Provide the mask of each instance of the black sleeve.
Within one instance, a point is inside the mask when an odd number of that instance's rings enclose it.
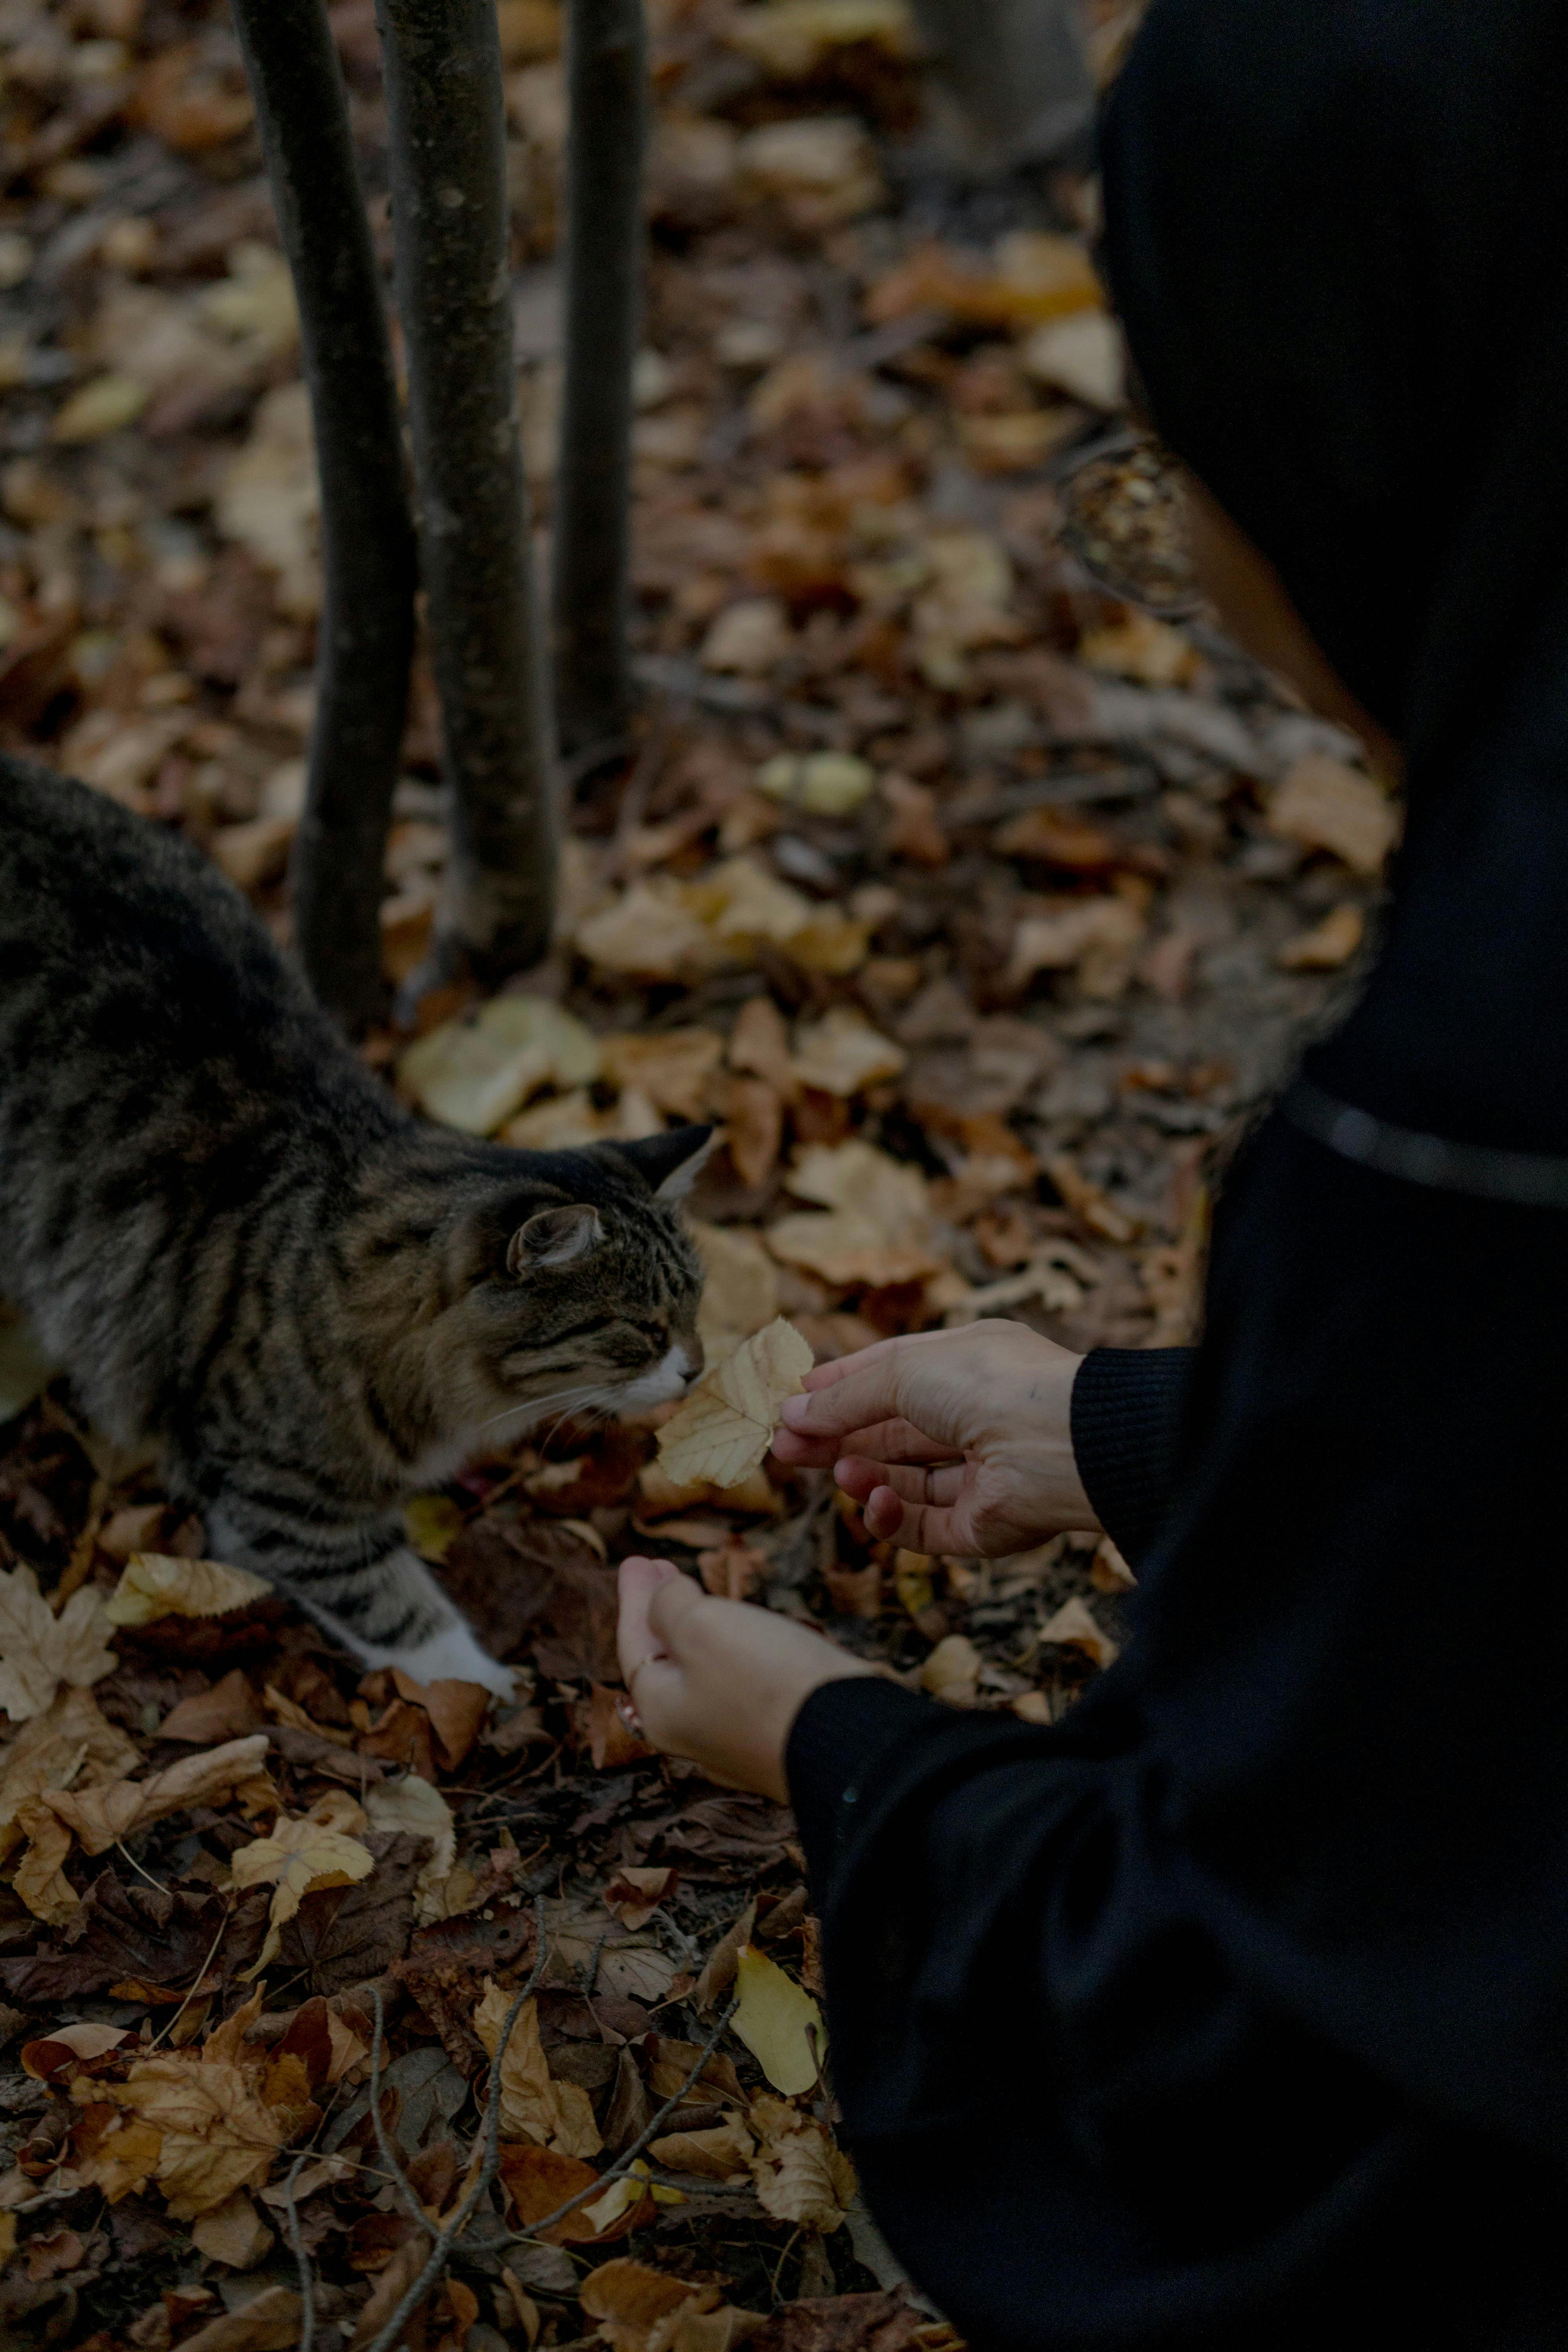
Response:
[[[1184,1416],[1198,1351],[1191,1347],[1140,1349],[1098,1349],[1086,1355],[1073,1384],[1070,1414],[1071,1440],[1079,1475],[1098,1517],[1125,1558],[1134,1562],[1157,1533],[1173,1490]]]
[[[976,2352],[1321,2352],[1419,2341],[1456,2352],[1524,2352],[1538,2342],[1512,2299],[1535,2306],[1540,2251],[1555,2243],[1555,2175],[1466,2132],[1414,2120],[1387,2085],[1249,1990],[1193,1909],[1182,1853],[1160,1832],[1157,1777],[1126,1743],[1131,1727],[1091,1693],[1059,1733],[1035,1731],[1003,1716],[957,1712],[868,1676],[825,1685],[805,1703],[788,1742],[788,1777],[823,1929],[832,2082],[868,2204],[900,2259]],[[1521,2270],[1500,2295],[1494,2230]]]

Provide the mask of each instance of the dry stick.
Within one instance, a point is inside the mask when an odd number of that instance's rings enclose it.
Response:
[[[297,2352],[313,2352],[315,2329],[315,2284],[308,2255],[304,2247],[295,2200],[295,2185],[301,2168],[310,2150],[307,2147],[300,2151],[289,2171],[284,2189],[286,2228],[289,2247],[295,2260],[299,2278],[301,2305],[301,2332]]]
[[[380,1010],[383,992],[379,916],[384,851],[406,709],[412,646],[416,560],[396,394],[378,278],[354,158],[342,76],[321,0],[234,0],[236,21],[258,119],[277,219],[298,299],[321,481],[323,602],[319,635],[317,695],[305,809],[294,849],[293,937],[316,996],[352,1030]]]
[[[536,613],[531,535],[518,431],[509,278],[509,234],[500,62],[495,0],[375,0],[385,78],[398,303],[408,361],[409,408],[432,661],[441,702],[452,845],[448,898],[432,960],[409,985],[415,995],[468,967],[491,979],[535,962],[549,948],[555,897],[559,817],[551,755],[547,681]]]
[[[422,2229],[429,2227],[429,2216],[408,2181],[402,2164],[384,2125],[380,2107],[381,2061],[384,2044],[384,2001],[378,1982],[372,1991],[374,2016],[369,2091],[370,2111],[378,2148],[397,2194],[408,2212]]]
[[[630,511],[633,369],[640,332],[645,243],[642,193],[647,117],[647,60],[642,0],[569,0],[565,356],[562,436],[553,530],[555,690],[561,745],[571,755],[610,745],[626,732],[634,698],[627,633],[630,605]]]
[[[515,2021],[541,1979],[549,1956],[544,1929],[543,1898],[536,1906],[536,1958],[530,1978],[512,2002],[503,2022],[491,2063],[481,2163],[474,2179],[448,2223],[439,2230],[425,2267],[366,2352],[391,2352],[404,2326],[431,2290],[443,2271],[454,2245],[482,2194],[492,2185],[499,2168],[499,2125],[503,2061]],[[427,2218],[421,2213],[421,2221],[428,2228]]]

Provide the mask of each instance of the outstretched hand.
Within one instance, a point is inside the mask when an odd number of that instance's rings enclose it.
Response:
[[[785,1400],[773,1453],[790,1467],[832,1466],[837,1485],[859,1503],[870,1533],[921,1553],[996,1556],[1023,1549],[1058,1532],[1101,1529],[1078,1473],[1070,1436],[1070,1396],[1080,1357],[1016,1322],[983,1320],[954,1330],[893,1338],[810,1372],[802,1394]]]
[[[621,1562],[617,1643],[622,1674],[643,1731],[655,1747],[698,1761],[710,1780],[788,1801],[784,1760],[790,1728],[804,1699],[823,1682],[876,1671],[788,1618],[755,1606],[712,1597],[668,1560],[634,1557]]]

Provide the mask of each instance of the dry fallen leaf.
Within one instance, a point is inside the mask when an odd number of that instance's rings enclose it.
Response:
[[[552,2077],[540,2039],[536,2000],[526,2000],[513,2025],[501,2066],[500,2130],[509,2138],[526,2138],[567,2157],[584,2159],[594,2157],[603,2145],[587,2094],[577,2084]],[[483,1998],[473,2014],[474,2030],[492,2061],[513,1997],[487,1978]]]
[[[1293,937],[1279,949],[1276,961],[1284,971],[1323,971],[1340,969],[1359,950],[1364,932],[1364,919],[1361,909],[1351,902],[1335,906],[1318,924]]]
[[[599,1072],[599,1044],[583,1024],[547,998],[506,994],[486,1003],[471,1022],[452,1021],[440,1024],[406,1049],[398,1066],[399,1079],[430,1118],[467,1133],[485,1136],[496,1132],[531,1095],[548,1084],[564,1089],[591,1084]]]
[[[241,1888],[268,1883],[274,1886],[267,1937],[259,1957],[246,1975],[252,1978],[261,1973],[277,1955],[282,1927],[296,1915],[304,1894],[315,1888],[347,1885],[368,1876],[374,1866],[373,1855],[350,1832],[364,1826],[366,1815],[344,1790],[331,1790],[299,1819],[280,1813],[269,1835],[237,1849],[230,1860],[234,1884]]]
[[[774,2219],[824,2232],[837,2229],[844,2221],[858,2189],[854,2168],[818,2121],[784,2101],[763,2095],[752,2100],[747,2119],[759,2142],[752,2168],[760,2204]]]
[[[773,1255],[785,1263],[801,1266],[837,1287],[859,1284],[880,1286],[921,1279],[942,1273],[945,1261],[931,1244],[929,1195],[922,1172],[858,1139],[837,1147],[813,1146],[804,1152],[788,1178],[789,1189],[802,1197],[825,1203],[832,1213],[786,1215],[766,1229],[764,1239]]]
[[[665,1474],[679,1486],[707,1484],[728,1489],[738,1486],[764,1458],[777,1421],[778,1408],[784,1399],[798,1392],[814,1360],[810,1347],[785,1319],[780,1318],[749,1339],[703,1380],[658,1432],[659,1460]]]
[[[1327,851],[1357,873],[1370,877],[1379,875],[1400,830],[1398,809],[1371,779],[1324,753],[1310,753],[1292,766],[1268,801],[1266,822],[1272,832],[1308,849]]]
[[[0,1570],[0,1705],[16,1723],[25,1722],[48,1709],[61,1682],[83,1689],[111,1671],[118,1662],[107,1645],[108,1624],[100,1595],[89,1585],[71,1595],[58,1619],[40,1593],[35,1570],[24,1562],[8,1573]]]
[[[1118,1644],[1101,1629],[1082,1600],[1075,1597],[1065,1602],[1039,1630],[1039,1642],[1078,1648],[1101,1668],[1110,1665],[1118,1654]]]
[[[749,2172],[753,2151],[752,2137],[738,2116],[728,2116],[722,2124],[710,2128],[675,2132],[654,2140],[647,2150],[654,2162],[668,2169],[719,2179],[730,2179]]]
[[[457,1851],[457,1827],[447,1800],[435,1786],[412,1772],[402,1779],[373,1784],[365,1790],[364,1806],[371,1826],[377,1831],[409,1831],[430,1841],[433,1853],[416,1883],[416,1915],[421,1926],[448,1916],[443,1891],[453,1872]]]
[[[607,1909],[626,1928],[634,1932],[643,1927],[675,1887],[678,1874],[672,1866],[641,1866],[623,1864],[604,1891],[604,1899]]]
[[[793,1066],[796,1082],[838,1097],[850,1097],[876,1082],[899,1076],[906,1066],[908,1055],[848,1007],[835,1006],[817,1025],[799,1032]]]
[[[39,1799],[73,1832],[88,1855],[96,1855],[133,1831],[189,1806],[219,1801],[262,1772],[268,1742],[264,1733],[225,1743],[221,1748],[183,1759],[140,1782],[119,1780],[88,1790],[46,1790]]]
[[[711,1360],[768,1325],[778,1314],[778,1276],[776,1267],[756,1234],[744,1227],[720,1227],[690,1219],[688,1227],[702,1258],[705,1280],[699,1313],[699,1330]]]
[[[921,1687],[933,1697],[957,1706],[972,1706],[975,1702],[982,1660],[973,1643],[962,1633],[950,1633],[938,1642],[921,1666],[920,1676]]]
[[[773,2088],[791,2096],[811,2090],[817,2080],[826,2050],[826,2030],[818,2003],[766,1955],[749,1944],[737,1956],[738,2004],[732,2021],[733,2031],[753,2053]]]
[[[604,1075],[619,1089],[636,1086],[663,1112],[693,1122],[703,1115],[707,1082],[724,1055],[724,1040],[716,1031],[695,1026],[646,1034],[612,1034],[598,1040]]]
[[[25,1833],[17,1817],[19,1807],[46,1790],[85,1789],[120,1779],[139,1768],[141,1756],[132,1740],[103,1717],[89,1690],[67,1686],[45,1712],[29,1719],[0,1754],[0,1862],[10,1853]]]
[[[274,1589],[258,1575],[217,1562],[137,1551],[132,1555],[107,1605],[108,1620],[116,1626],[136,1626],[172,1615],[204,1617],[223,1614],[268,1596]]]
[[[274,2233],[260,2218],[245,2189],[236,2189],[221,2205],[197,2217],[192,2228],[192,2239],[199,2252],[232,2270],[248,2270],[260,2262],[274,2243]]]

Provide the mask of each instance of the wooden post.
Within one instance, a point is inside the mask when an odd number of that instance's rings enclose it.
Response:
[[[453,855],[435,972],[469,969],[490,980],[536,961],[551,942],[560,826],[526,498],[518,433],[510,310],[502,89],[495,0],[376,0],[388,108],[397,299],[407,358],[408,395],[430,646],[442,712]]]
[[[317,697],[305,809],[294,852],[294,932],[297,950],[316,996],[352,1031],[374,1016],[383,1001],[379,916],[385,842],[406,711],[416,566],[396,397],[377,271],[353,155],[342,76],[321,0],[235,0],[235,17],[258,120],[280,236],[296,288],[321,484],[323,598],[318,641]]]
[[[562,439],[553,533],[555,689],[562,748],[571,755],[609,747],[625,735],[633,704],[629,646],[632,377],[640,332],[646,236],[642,204],[647,113],[647,44],[642,0],[569,0],[565,364]]]

